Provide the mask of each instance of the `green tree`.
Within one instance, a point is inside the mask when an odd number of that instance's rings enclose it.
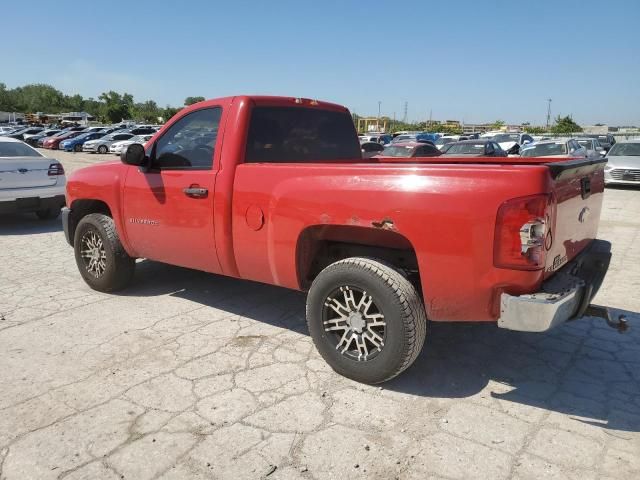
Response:
[[[575,122],[570,115],[564,116],[566,117],[561,117],[558,115],[555,120],[555,123],[551,129],[551,132],[561,134],[582,132],[583,129]]]
[[[500,129],[506,125],[506,122],[502,120],[496,120],[491,124],[491,128],[494,129]]]
[[[162,117],[165,122],[167,121],[177,113],[181,110],[181,108],[177,108],[171,107],[167,105],[166,108],[163,109],[162,113]]]
[[[205,100],[205,97],[201,96],[189,96],[184,100],[184,104],[185,106],[189,106],[194,104]]]
[[[162,112],[154,100],[149,100],[141,103],[135,103],[132,111],[132,115],[133,119],[137,120],[141,120],[148,123],[154,123],[158,121],[158,117],[162,117]]]
[[[545,127],[537,126],[527,126],[525,129],[526,132],[530,134],[537,135],[543,134],[547,132],[547,130]]]

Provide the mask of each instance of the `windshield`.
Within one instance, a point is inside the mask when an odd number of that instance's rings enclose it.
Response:
[[[471,154],[480,155],[484,154],[484,143],[475,144],[477,143],[460,143],[452,145],[447,151],[446,154],[459,154],[464,155]]]
[[[593,145],[591,140],[578,140],[577,142],[582,146],[589,150],[593,149]]]
[[[382,156],[397,157],[411,157],[413,151],[415,147],[413,146],[401,146],[395,145],[397,146],[389,146],[383,149]]]
[[[454,142],[456,140],[452,138],[447,138],[441,137],[435,141],[435,145],[443,145]]]
[[[521,150],[521,156],[526,157],[536,157],[541,156],[560,155],[567,154],[567,149],[566,144],[562,143],[546,143],[544,144],[534,145],[525,149]]]
[[[0,142],[0,157],[43,157],[40,153],[23,143],[15,142]]]
[[[513,142],[519,142],[520,137],[519,134],[498,134],[492,137],[492,139],[498,143]]]
[[[635,143],[615,143],[608,153],[608,156],[640,156],[640,142]]]

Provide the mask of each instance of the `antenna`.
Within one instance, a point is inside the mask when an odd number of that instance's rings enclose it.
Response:
[[[551,105],[552,99],[550,98],[547,99],[548,105],[546,123],[546,128],[549,129],[551,120]]]

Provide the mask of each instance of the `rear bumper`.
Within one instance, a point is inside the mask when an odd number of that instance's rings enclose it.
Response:
[[[65,195],[57,195],[50,197],[34,197],[20,198],[8,201],[0,201],[0,214],[4,214],[26,212],[32,212],[49,209],[59,209],[65,205]]]
[[[543,332],[568,321],[582,317],[588,306],[600,287],[607,272],[611,257],[611,243],[601,240],[594,240],[586,249],[549,279],[543,283],[541,291],[536,293],[517,296],[513,296],[505,293],[501,294],[501,310],[498,326],[505,329],[530,332]]]

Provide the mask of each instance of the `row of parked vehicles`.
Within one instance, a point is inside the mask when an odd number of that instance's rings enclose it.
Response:
[[[578,137],[562,137],[554,138],[535,136],[525,133],[488,132],[482,135],[464,136],[442,135],[423,132],[404,132],[394,135],[374,133],[360,136],[362,154],[364,158],[379,157],[414,158],[425,157],[501,157],[582,158],[594,160],[606,158],[605,177],[605,184],[640,184],[640,139],[635,139],[617,142],[612,135],[589,135]]]
[[[397,157],[412,157],[445,155],[503,156],[515,155],[532,156],[554,156],[571,155],[576,157],[603,158],[616,140],[611,135],[591,136],[575,138],[563,138],[535,137],[527,133],[513,132],[488,132],[483,134],[461,135],[441,135],[436,133],[418,132],[403,132],[393,135],[376,133],[359,136],[364,157],[379,155]]]
[[[121,150],[134,143],[144,144],[162,126],[152,125],[141,125],[119,124],[119,125],[86,127],[82,126],[56,127],[29,126],[1,127],[0,135],[23,141],[33,147],[55,150],[57,149],[71,152],[110,153],[120,154]]]

